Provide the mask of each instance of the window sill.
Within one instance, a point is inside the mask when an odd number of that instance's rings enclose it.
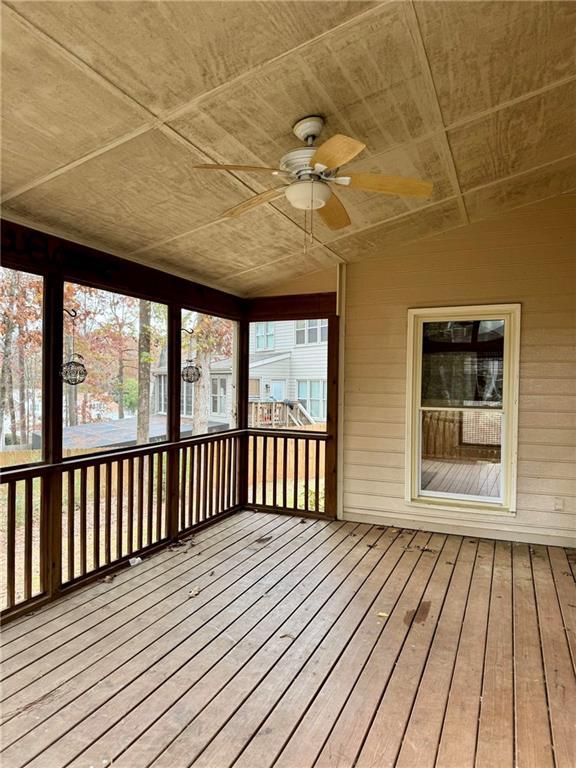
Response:
[[[428,498],[412,498],[405,501],[408,506],[419,508],[431,509],[440,511],[466,513],[487,514],[498,517],[503,517],[508,518],[516,516],[516,512],[505,506],[487,503],[475,502],[466,503],[459,500],[453,502],[445,499],[436,501]]]

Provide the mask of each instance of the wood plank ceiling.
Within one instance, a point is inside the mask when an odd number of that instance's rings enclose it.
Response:
[[[386,250],[387,245],[410,241],[483,219],[512,208],[576,189],[576,2],[365,2],[359,1],[267,2],[65,2],[11,0],[2,3],[3,92],[2,187],[4,217],[241,294],[251,294],[277,282],[345,261],[355,261]],[[303,215],[282,198],[233,221],[216,221],[223,210],[278,182],[261,175],[201,172],[190,167],[197,162],[278,164],[281,155],[298,144],[290,128],[302,115],[322,113],[328,120],[323,140],[340,131],[364,140],[368,149],[348,168],[432,179],[436,187],[431,200],[405,199],[345,190],[343,194],[353,225],[334,233],[315,221],[313,244],[303,253]]]

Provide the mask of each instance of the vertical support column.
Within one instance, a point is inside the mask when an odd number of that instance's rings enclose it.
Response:
[[[238,486],[239,490],[238,504],[243,505],[248,503],[248,459],[249,441],[247,429],[248,425],[248,403],[249,381],[249,321],[243,317],[238,324],[238,389],[238,428],[244,430],[240,440],[240,453],[238,462],[239,480]]]
[[[339,354],[339,318],[336,314],[328,317],[328,359],[327,382],[328,389],[327,396],[327,438],[325,458],[325,515],[336,519],[337,513],[337,448],[338,426],[338,388],[339,370],[338,366]]]
[[[60,372],[63,356],[63,279],[57,274],[51,271],[45,276],[44,289],[43,332],[44,336],[43,363],[43,457],[46,463],[54,465],[62,461],[62,383]],[[41,549],[42,557],[41,570],[44,590],[51,596],[55,596],[61,588],[62,576],[62,473],[59,467],[42,478],[41,501]]]
[[[170,304],[168,308],[168,384],[169,392],[167,422],[169,443],[177,443],[180,438],[180,406],[181,384],[181,308],[177,305]],[[172,539],[178,536],[179,529],[178,520],[179,498],[179,450],[177,446],[173,446],[168,452],[167,459],[167,483],[166,504],[168,537]]]

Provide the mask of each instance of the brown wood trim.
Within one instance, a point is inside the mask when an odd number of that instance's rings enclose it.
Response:
[[[339,349],[339,317],[333,314],[328,321],[328,366],[327,381],[328,385],[327,400],[327,421],[326,428],[329,438],[326,443],[325,460],[325,511],[328,516],[336,518],[337,514],[337,448],[338,426],[338,391]]]
[[[245,301],[233,295],[170,274],[154,268],[146,266],[52,235],[40,232],[13,222],[1,220],[3,266],[45,275],[50,271],[58,274],[61,280],[68,280],[86,284],[94,287],[126,294],[153,301],[180,305],[186,308],[239,320],[244,315]]]
[[[337,296],[336,292],[301,294],[255,298],[247,301],[247,318],[250,322],[261,320],[268,321],[325,318],[337,313]]]

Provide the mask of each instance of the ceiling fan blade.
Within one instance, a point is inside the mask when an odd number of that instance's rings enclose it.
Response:
[[[283,172],[279,169],[270,167],[234,164],[199,164],[191,166],[197,169],[214,170],[238,171],[251,172],[263,172],[277,174]]]
[[[333,193],[326,204],[317,210],[317,212],[324,223],[329,228],[333,230],[341,229],[351,224],[349,216],[344,206],[337,196]]]
[[[359,141],[350,137],[340,134],[336,134],[319,146],[311,160],[312,166],[318,170],[330,170],[341,166],[350,161],[365,149],[366,145]]]
[[[335,177],[336,183],[358,189],[391,195],[411,196],[420,197],[427,197],[431,195],[434,185],[430,182],[414,179],[395,176],[389,176],[380,174],[364,173],[357,174],[350,174],[344,177]],[[350,179],[348,183],[344,180]]]
[[[226,218],[235,218],[260,205],[271,201],[283,195],[286,187],[277,187],[254,196],[224,212],[222,216]]]

